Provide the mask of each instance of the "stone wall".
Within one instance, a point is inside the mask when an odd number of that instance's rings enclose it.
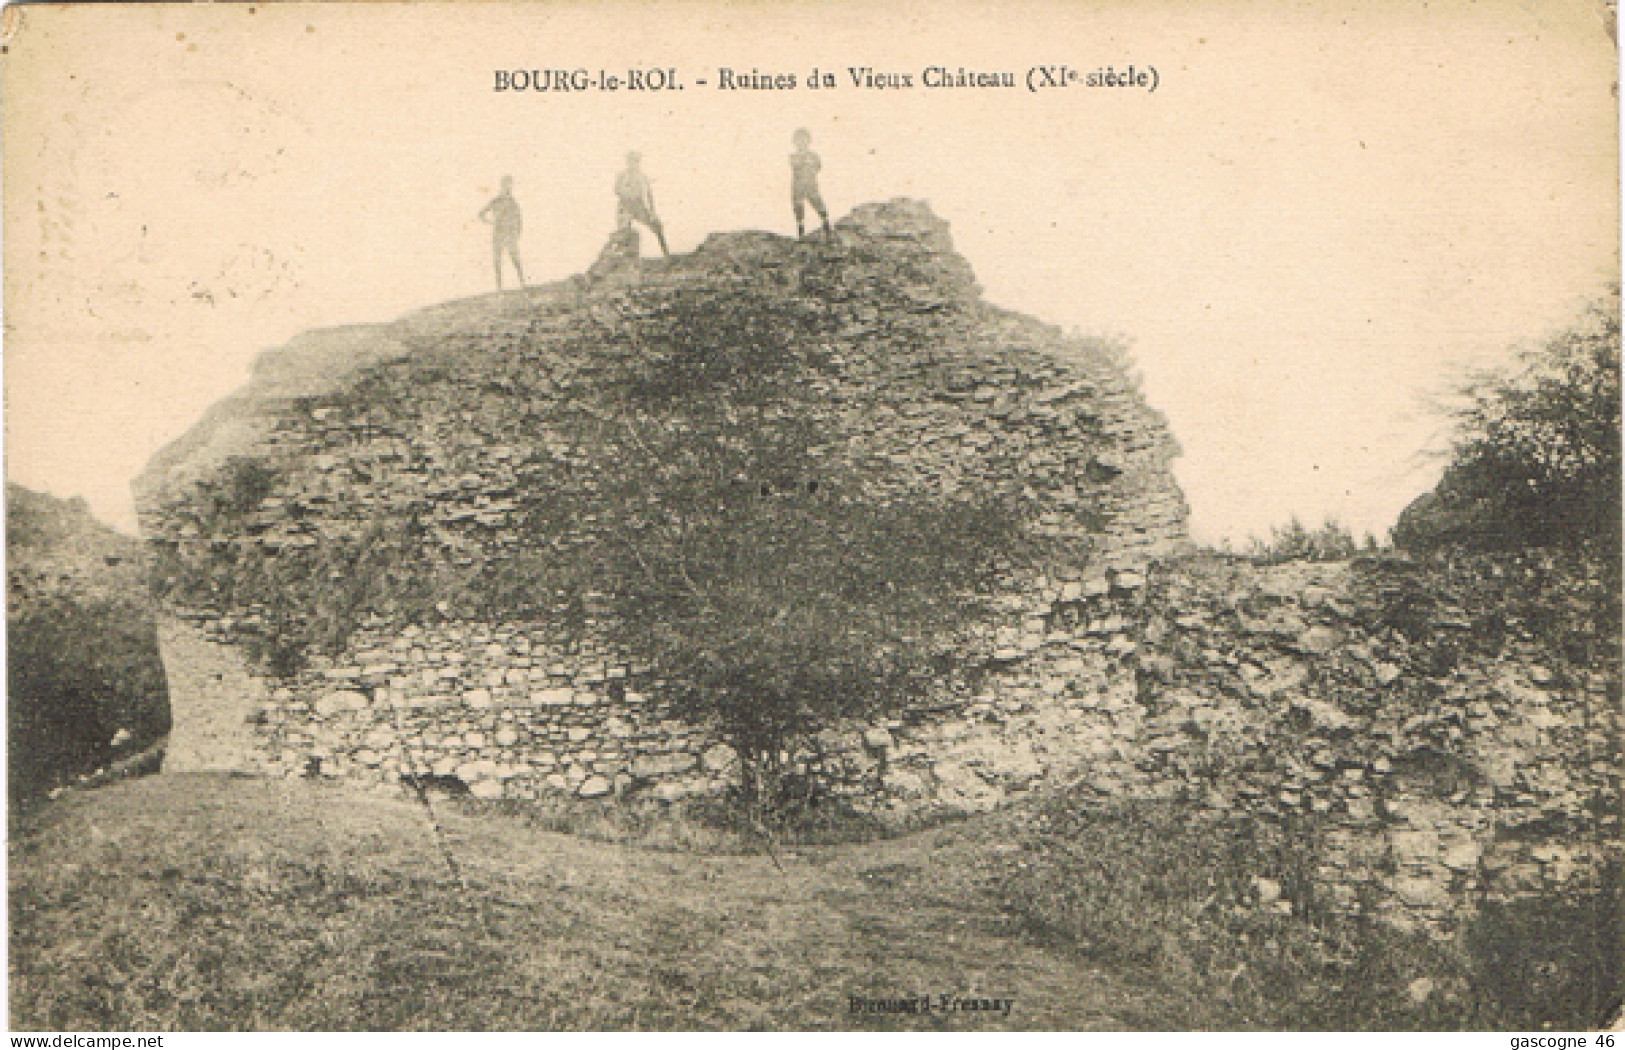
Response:
[[[1074,784],[1103,804],[1130,799],[1181,800],[1193,821],[1244,816],[1316,828],[1325,849],[1317,878],[1327,899],[1349,910],[1370,906],[1400,924],[1439,921],[1478,897],[1545,892],[1594,877],[1608,858],[1620,858],[1618,670],[1554,668],[1549,654],[1527,645],[1463,658],[1444,676],[1433,665],[1437,646],[1471,626],[1447,609],[1424,626],[1425,643],[1397,638],[1364,604],[1367,571],[1345,563],[1270,567],[1188,559],[1147,569],[1048,584],[988,657],[992,666],[980,688],[900,719],[830,730],[824,750],[850,774],[851,802],[890,822],[986,811],[1045,787]],[[720,791],[730,782],[733,755],[706,732],[672,717],[645,671],[602,651],[566,651],[566,640],[544,628],[460,624],[398,631],[377,624],[358,635],[354,649],[279,685],[250,718],[260,770],[270,775],[343,777],[382,785],[426,783],[497,799],[563,796],[677,799]],[[191,631],[220,630],[219,621],[204,618]]]
[[[693,255],[500,299],[446,305],[396,324],[290,349],[225,411],[159,457],[139,487],[143,526],[161,561],[193,579],[171,589],[165,654],[186,766],[460,790],[487,798],[652,797],[669,801],[721,791],[733,775],[733,755],[704,728],[677,720],[647,667],[546,614],[481,619],[445,600],[427,613],[369,609],[334,653],[304,652],[300,671],[272,678],[243,659],[276,622],[313,612],[222,600],[236,574],[277,571],[279,562],[357,539],[382,520],[408,518],[451,581],[520,546],[523,516],[565,488],[596,496],[595,455],[569,421],[614,411],[591,394],[606,355],[633,352],[683,303],[744,288],[817,318],[828,367],[809,379],[805,393],[837,440],[826,451],[875,496],[1003,489],[1020,492],[1036,507],[1030,531],[1088,539],[1088,555],[1002,601],[1001,622],[964,655],[988,671],[977,688],[944,687],[909,717],[830,729],[821,746],[854,804],[897,823],[934,813],[980,812],[1043,787],[1071,783],[1105,800],[1184,799],[1195,819],[1240,814],[1328,828],[1322,881],[1346,908],[1371,895],[1398,921],[1437,919],[1469,890],[1556,886],[1597,869],[1584,843],[1615,843],[1618,783],[1618,668],[1553,670],[1540,649],[1523,644],[1439,667],[1436,648],[1396,635],[1369,599],[1367,578],[1350,565],[1270,567],[1186,558],[1185,505],[1168,465],[1178,448],[1109,352],[980,301],[968,265],[951,251],[945,224],[911,201],[863,207],[840,223],[840,242],[816,246],[755,233],[718,235]],[[1422,627],[1444,638],[1462,630],[1461,612],[1439,611]],[[557,557],[594,542],[594,521],[579,520]],[[332,348],[366,340],[346,377]]]
[[[317,657],[298,675],[243,684],[246,670],[232,620],[195,610],[167,624],[164,638],[181,687],[197,694],[197,736],[217,742],[223,761],[269,775],[339,777],[386,785],[426,783],[489,798],[649,794],[666,801],[724,790],[735,771],[733,752],[708,732],[675,717],[648,669],[564,631],[541,624],[452,623],[395,628],[378,621],[358,631],[339,658]],[[992,673],[974,695],[946,691],[906,719],[841,726],[819,741],[822,759],[839,765],[853,803],[902,821],[928,810],[976,813],[1101,757],[1117,757],[1139,717],[1131,680],[1113,660],[1110,635],[1097,624],[1062,625],[1088,602],[1133,593],[1144,576],[1127,570],[1041,589],[1008,630],[990,639]],[[245,727],[232,735],[216,727],[234,724]]]
[[[233,598],[244,576],[285,573],[304,556],[356,542],[384,522],[409,522],[447,580],[478,571],[524,547],[525,516],[568,492],[601,502],[603,443],[584,438],[579,421],[625,411],[604,396],[599,377],[616,354],[646,354],[680,313],[747,301],[789,317],[807,317],[822,365],[806,374],[802,410],[834,437],[820,453],[833,475],[860,479],[872,500],[999,491],[1018,494],[1033,513],[1028,530],[1079,542],[1086,553],[1062,581],[1032,580],[1025,596],[1005,600],[1005,626],[985,639],[985,657],[1003,667],[1039,647],[1055,603],[1108,592],[1111,578],[1140,579],[1147,560],[1186,548],[1186,505],[1168,466],[1178,447],[1110,351],[981,301],[969,265],[952,251],[946,224],[914,201],[863,206],[837,224],[838,242],[811,243],[752,233],[717,234],[693,255],[525,293],[437,307],[394,324],[314,333],[264,357],[251,384],[156,458],[136,487],[145,533],[171,577],[167,591],[174,620],[193,629],[169,654],[189,713],[224,708],[208,658],[211,644],[258,651],[278,625],[322,612]],[[449,587],[434,609],[366,611],[337,655],[301,651],[302,674],[263,684],[268,699],[252,745],[267,770],[393,781],[403,777],[461,778],[476,793],[523,798],[554,790],[588,795],[656,786],[667,797],[719,787],[725,766],[697,728],[677,726],[630,654],[607,653],[591,632],[522,613],[493,621],[457,608]],[[861,743],[838,749],[906,795],[919,795],[907,759]],[[558,557],[597,542],[591,514],[573,524]],[[343,579],[306,589],[328,605],[342,603]],[[943,695],[939,710],[979,709],[976,697]],[[237,742],[221,737],[225,764],[241,765]],[[903,726],[851,727],[855,741]]]
[[[1112,760],[1091,762],[1081,781],[1101,799],[1160,798],[1185,801],[1194,820],[1257,817],[1323,836],[1323,865],[1316,875],[1324,898],[1345,909],[1372,908],[1401,924],[1442,920],[1481,900],[1557,890],[1600,878],[1606,862],[1620,860],[1621,711],[1618,653],[1587,661],[1574,655],[1571,638],[1540,640],[1521,610],[1481,589],[1473,602],[1459,580],[1496,579],[1503,599],[1521,575],[1555,602],[1584,609],[1583,599],[1537,556],[1488,557],[1469,567],[1386,556],[1336,563],[1258,567],[1236,559],[1194,558],[1156,569],[1133,599],[1096,612],[1088,629],[1114,654],[1135,716],[1118,724],[1122,746]],[[1583,630],[1586,616],[1575,613],[1572,627]]]

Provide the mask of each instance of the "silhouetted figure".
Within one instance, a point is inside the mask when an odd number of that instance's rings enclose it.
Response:
[[[626,159],[626,168],[618,176],[615,183],[615,192],[618,200],[617,219],[617,230],[626,230],[630,228],[634,220],[642,223],[654,233],[664,255],[670,256],[662,225],[656,213],[651,185],[640,169],[641,155],[636,152],[629,152]]]
[[[522,228],[521,209],[512,194],[512,176],[504,176],[501,181],[501,192],[484,207],[479,214],[479,218],[493,226],[493,260],[497,290],[502,291],[502,259],[505,252],[510,256],[521,288],[525,286],[518,244]]]
[[[832,233],[826,208],[818,188],[818,174],[821,168],[820,157],[809,148],[811,137],[807,129],[798,129],[793,136],[795,151],[789,158],[792,171],[792,202],[798,230],[798,236],[805,236],[804,223],[804,205],[810,203],[819,215],[826,234]]]

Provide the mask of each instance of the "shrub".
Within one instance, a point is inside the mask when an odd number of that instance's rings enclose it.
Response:
[[[1620,548],[1621,432],[1620,383],[1620,315],[1617,297],[1593,306],[1583,321],[1533,349],[1521,353],[1511,369],[1474,376],[1459,391],[1453,418],[1455,436],[1449,463],[1436,490],[1406,509],[1394,531],[1395,543],[1420,550],[1454,543],[1489,549],[1528,546],[1596,546],[1616,553]]]
[[[896,715],[952,675],[970,673],[951,658],[962,635],[988,619],[986,600],[1012,580],[1011,569],[1062,554],[1025,533],[1020,496],[985,493],[971,499],[928,496],[898,484],[884,469],[842,462],[820,398],[807,393],[822,366],[814,321],[786,304],[743,290],[724,299],[651,305],[616,341],[633,349],[603,371],[598,394],[617,408],[572,443],[590,450],[591,464],[554,488],[546,505],[532,506],[524,531],[531,554],[507,562],[505,589],[542,595],[594,596],[605,616],[582,610],[617,650],[641,655],[682,717],[712,726],[740,757],[742,802],[760,818],[800,819],[830,797],[830,781],[843,776],[820,750],[823,732],[847,720]],[[571,540],[581,522],[593,522],[591,543]]]
[[[1618,864],[1608,867],[1585,891],[1566,890],[1509,902],[1486,902],[1454,940],[1439,940],[1424,932],[1402,932],[1362,913],[1347,914],[1324,904],[1316,874],[1326,860],[1321,829],[1314,820],[1275,824],[1245,816],[1193,823],[1184,807],[1168,803],[1091,805],[1063,792],[1040,805],[1019,862],[1003,862],[990,873],[1007,908],[1031,932],[1091,960],[1123,968],[1143,968],[1187,989],[1188,1014],[1154,1018],[1157,1027],[1365,1030],[1402,1029],[1577,1030],[1606,1024],[1620,1003],[1621,891]],[[1419,980],[1430,992],[1412,996]]]
[[[241,516],[253,511],[263,499],[275,491],[279,478],[277,470],[265,461],[250,457],[236,456],[227,461],[220,483],[217,504],[222,512],[235,516]]]
[[[951,640],[983,617],[982,601],[998,588],[1002,570],[1025,551],[1019,509],[993,497],[970,502],[870,493],[857,473],[822,462],[815,452],[825,441],[819,427],[781,403],[766,413],[741,412],[738,405],[691,401],[660,424],[642,425],[625,416],[622,425],[641,428],[639,469],[621,476],[612,492],[590,504],[601,520],[591,579],[609,595],[614,614],[606,625],[623,651],[643,653],[685,716],[714,726],[740,756],[746,800],[771,808],[804,801],[818,789],[795,778],[817,773],[817,734],[844,719],[871,718],[925,696],[934,681],[953,673]]]
[[[898,504],[875,507],[834,497],[755,497],[661,534],[646,532],[617,550],[617,630],[651,657],[672,698],[688,716],[714,726],[741,757],[744,795],[751,801],[788,804],[797,789],[790,779],[817,748],[816,734],[842,719],[872,718],[925,696],[937,678],[954,672],[947,640],[976,614],[976,595],[988,591],[1013,532],[1008,517],[985,505]]]
[[[1363,544],[1357,543],[1350,531],[1334,518],[1327,518],[1317,530],[1308,530],[1295,514],[1285,526],[1272,526],[1270,539],[1264,540],[1254,537],[1249,540],[1247,556],[1257,564],[1272,565],[1298,560],[1320,562],[1345,560],[1359,553],[1374,551],[1377,545],[1375,539],[1368,533]]]
[[[630,354],[619,392],[636,405],[658,407],[671,401],[725,391],[734,404],[758,404],[782,394],[782,384],[803,357],[803,342],[795,337],[808,325],[789,302],[741,288],[731,295],[699,293],[663,304],[643,321],[631,324],[617,337]]]
[[[32,602],[8,616],[7,691],[9,784],[13,799],[26,799],[73,775],[89,772],[116,757],[111,741],[122,728],[137,742],[148,743],[168,732],[167,691],[152,624],[124,602],[59,596],[51,600]]]
[[[149,747],[169,730],[167,688],[141,572],[139,543],[92,520],[81,500],[63,501],[8,484],[6,506],[8,566],[7,637],[7,743],[9,796],[14,807],[77,775],[89,773],[122,754]],[[116,749],[111,742],[122,729],[126,742]]]
[[[1602,1028],[1615,1021],[1625,1000],[1625,965],[1619,947],[1625,941],[1625,874],[1617,860],[1603,866],[1592,886],[1564,893],[1484,903],[1465,940],[1471,956],[1475,990],[1493,1005],[1500,1027],[1507,1030]]]
[[[985,493],[973,498],[933,497],[901,485],[883,469],[839,460],[821,399],[806,392],[821,366],[813,322],[766,298],[743,292],[724,301],[670,304],[622,338],[642,349],[606,379],[602,394],[619,408],[592,436],[596,459],[591,485],[561,489],[532,515],[531,535],[553,542],[577,521],[595,521],[594,542],[574,549],[568,562],[525,571],[540,592],[602,593],[611,613],[598,624],[618,649],[643,655],[683,717],[712,726],[740,757],[742,801],[759,813],[783,816],[815,806],[840,773],[822,759],[820,735],[844,721],[896,714],[963,669],[951,657],[962,634],[987,620],[986,600],[1011,580],[1010,569],[1057,554],[1025,534],[1020,496]]]

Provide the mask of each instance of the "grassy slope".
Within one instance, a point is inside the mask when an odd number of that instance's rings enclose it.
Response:
[[[546,831],[512,813],[441,802],[436,808],[459,873],[450,870],[421,805],[323,784],[182,775],[127,782],[68,796],[27,819],[10,841],[10,1025],[15,1029],[223,1030],[854,1029],[951,1030],[1476,1029],[1584,1028],[1618,1011],[1579,987],[1596,964],[1596,912],[1555,899],[1520,923],[1500,924],[1521,964],[1319,915],[1291,878],[1300,861],[1290,841],[1193,824],[1173,806],[1088,814],[1064,795],[904,837],[859,844],[796,847],[772,858],[719,852],[726,838],[686,843],[710,852],[646,849]],[[1015,996],[1011,1015],[851,1016],[847,996]],[[583,829],[626,833],[625,818],[609,810],[578,813]],[[1256,896],[1258,876],[1286,889],[1276,905]],[[625,838],[678,843],[659,825]],[[1413,1002],[1419,980],[1432,992]]]
[[[11,842],[11,1023],[14,1028],[149,1029],[944,1028],[1112,1028],[1148,1026],[1178,1015],[1179,992],[1108,974],[1029,932],[985,892],[998,822],[942,828],[897,841],[795,850],[780,872],[762,856],[705,856],[634,849],[535,830],[509,818],[441,813],[471,891],[466,897],[440,858],[421,807],[316,785],[177,776],[125,783],[63,799]],[[974,992],[1018,997],[1009,1020],[959,1016],[870,1020],[848,1017],[846,996]]]

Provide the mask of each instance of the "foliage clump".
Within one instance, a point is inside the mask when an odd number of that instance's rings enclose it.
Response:
[[[713,726],[740,756],[745,796],[753,802],[777,800],[806,780],[809,761],[818,764],[819,733],[841,720],[890,714],[929,695],[934,684],[958,671],[956,635],[979,617],[1020,534],[1010,515],[994,503],[867,502],[847,492],[815,489],[816,481],[713,486],[691,477],[665,490],[666,519],[611,538],[605,552],[614,582],[614,629],[623,644],[647,655],[671,697],[690,717]]]
[[[153,744],[169,730],[168,694],[150,604],[145,594],[138,541],[122,537],[92,519],[80,501],[63,502],[15,485],[7,485],[7,735],[9,795],[14,807],[47,792],[54,786]]]
[[[1351,912],[1323,897],[1317,872],[1327,859],[1327,824],[1311,819],[1276,825],[1246,816],[1194,822],[1185,808],[1175,803],[1095,803],[1063,791],[1039,803],[1019,853],[989,874],[1006,908],[1029,931],[1096,964],[1143,971],[1184,988],[1187,1014],[1155,1018],[1161,1028],[1364,1030],[1574,1030],[1607,1025],[1617,1013],[1625,974],[1617,948],[1625,920],[1618,864],[1608,865],[1592,884],[1558,895],[1485,900],[1450,940],[1396,929],[1377,917],[1368,899]]]
[[[1251,537],[1247,551],[1248,558],[1257,564],[1274,565],[1294,561],[1328,562],[1345,560],[1361,553],[1373,553],[1379,548],[1374,537],[1368,532],[1363,542],[1357,542],[1349,529],[1334,518],[1326,518],[1320,527],[1311,531],[1294,514],[1285,526],[1273,526],[1268,540]]]
[[[1455,436],[1449,463],[1436,490],[1407,508],[1393,534],[1396,544],[1418,550],[1456,544],[1481,549],[1594,546],[1607,551],[1619,551],[1621,474],[1620,314],[1618,297],[1593,306],[1581,322],[1521,355],[1510,369],[1475,376],[1462,386],[1454,413]]]

